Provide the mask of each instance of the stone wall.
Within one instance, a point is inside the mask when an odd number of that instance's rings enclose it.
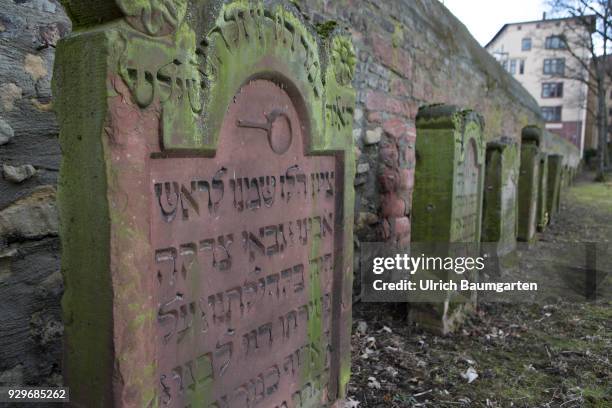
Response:
[[[416,139],[415,118],[419,106],[434,103],[446,103],[476,110],[484,116],[486,141],[507,137],[520,141],[521,128],[530,123],[541,123],[537,104],[517,82],[507,74],[470,35],[464,26],[436,0],[399,0],[383,2],[374,0],[294,0],[314,25],[330,19],[350,27],[358,58],[354,83],[358,96],[353,135],[358,149],[356,188],[356,240],[384,240],[404,244],[410,242],[410,217],[415,157],[414,143]],[[61,333],[60,302],[62,279],[59,273],[59,243],[57,237],[57,214],[54,202],[60,153],[49,85],[56,41],[70,31],[70,23],[57,0],[0,0],[0,164],[3,168],[0,180],[0,307],[4,312],[0,320],[0,384],[39,384],[60,382]],[[571,149],[562,142],[546,137],[542,147],[569,158]],[[564,159],[564,164],[575,166],[579,162],[577,158]]]
[[[542,151],[548,154],[555,154],[563,156],[563,165],[573,168],[579,168],[581,158],[577,149],[571,142],[549,131],[544,130],[542,133],[542,145],[541,147]]]
[[[60,366],[62,330],[60,300],[62,289],[62,279],[59,269],[59,248],[57,211],[55,205],[55,191],[60,159],[57,123],[53,114],[50,88],[55,46],[58,40],[70,31],[70,23],[60,5],[53,0],[0,0],[0,174],[0,291],[0,351],[0,384],[61,384]]]
[[[382,239],[399,243],[410,242],[410,211],[415,159],[414,145],[416,134],[414,119],[419,106],[432,103],[444,103],[475,110],[484,116],[486,141],[496,140],[504,136],[520,141],[521,128],[529,123],[540,123],[539,109],[535,101],[471,36],[465,27],[438,1],[399,1],[389,2],[346,0],[340,1],[305,0],[297,2],[314,22],[332,18],[350,27],[358,54],[357,72],[354,84],[358,92],[358,108],[355,116],[354,135],[359,151],[357,183],[357,234],[361,240]]]

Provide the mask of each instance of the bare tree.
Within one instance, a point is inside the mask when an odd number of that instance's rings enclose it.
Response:
[[[572,17],[563,21],[563,38],[565,45],[565,49],[576,63],[567,67],[561,77],[585,83],[596,98],[595,109],[591,112],[596,119],[598,150],[597,181],[604,181],[606,177],[607,148],[608,140],[608,114],[606,86],[612,78],[612,70],[607,56],[611,54],[612,38],[612,0],[546,0],[554,16],[561,17]]]

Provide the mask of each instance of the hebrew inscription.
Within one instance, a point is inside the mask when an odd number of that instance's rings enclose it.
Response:
[[[324,398],[332,364],[331,343],[333,298],[332,283],[335,268],[336,206],[339,187],[335,156],[305,156],[304,130],[298,112],[285,92],[271,81],[257,80],[244,86],[228,109],[222,127],[218,148],[214,157],[167,157],[151,159],[150,182],[153,253],[151,257],[156,284],[159,405],[165,407],[286,407],[315,406]]]

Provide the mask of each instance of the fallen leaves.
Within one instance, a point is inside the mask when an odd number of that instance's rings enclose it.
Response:
[[[495,305],[482,305],[481,311],[467,320],[460,333],[443,336],[436,336],[408,326],[401,315],[396,316],[380,306],[358,312],[354,325],[352,378],[347,391],[352,398],[343,407],[408,407],[466,407],[477,406],[497,408],[508,406],[558,406],[567,402],[564,407],[576,406],[576,401],[587,401],[574,385],[568,387],[565,383],[578,382],[586,394],[590,392],[586,382],[603,384],[612,378],[609,357],[595,350],[603,345],[612,345],[612,340],[604,322],[598,320],[590,326],[586,325],[578,332],[570,322],[575,316],[582,317],[591,312],[586,308],[565,306]],[[580,342],[585,348],[576,350],[574,342]]]

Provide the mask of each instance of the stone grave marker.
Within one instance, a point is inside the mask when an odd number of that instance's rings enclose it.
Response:
[[[447,105],[433,105],[420,108],[417,117],[417,128],[415,182],[412,207],[411,242],[416,243],[479,243],[481,238],[481,230],[485,153],[483,133],[483,121],[480,115],[470,110],[460,110],[456,107]],[[410,306],[411,319],[418,321],[424,326],[446,333],[454,329],[455,325],[463,318],[464,312],[475,305],[475,293],[471,295],[467,302],[453,302],[454,294],[450,292],[442,304],[415,304]]]
[[[338,28],[319,39],[294,7],[285,3],[166,1],[104,1],[99,20],[92,20],[87,0],[66,3],[77,30],[58,46],[54,84],[61,129],[62,161],[59,192],[63,273],[65,277],[65,372],[74,405],[92,407],[317,407],[330,405],[345,394],[350,372],[350,354],[354,156],[351,131],[355,96],[350,84],[356,62],[350,39]]]
[[[559,211],[559,204],[561,184],[561,172],[563,159],[563,155],[548,155],[548,170],[547,193],[547,207],[550,219]]]
[[[540,177],[538,189],[537,219],[537,227],[539,231],[543,231],[549,223],[549,214],[547,206],[547,202],[548,190],[547,186],[548,178],[548,155],[544,152],[540,152]]]
[[[517,204],[519,156],[517,143],[510,139],[502,139],[502,141],[487,142],[485,177],[483,195],[483,209],[482,242],[493,243],[497,246],[497,255],[501,257],[514,251],[516,247]]]
[[[531,242],[535,237],[537,222],[538,189],[540,182],[540,151],[539,146],[541,138],[541,130],[535,126],[526,126],[522,132],[522,136],[519,181],[518,202],[518,226],[517,239],[521,241]]]
[[[570,177],[571,179],[570,173],[570,169],[569,165],[565,164],[564,164],[562,168],[561,178],[562,180],[562,190],[570,185]]]

